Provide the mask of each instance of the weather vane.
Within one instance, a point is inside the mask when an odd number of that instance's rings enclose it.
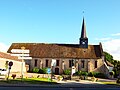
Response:
[[[84,14],[84,10],[82,13]]]
[[[82,11],[83,15],[84,18],[84,13],[86,12]]]

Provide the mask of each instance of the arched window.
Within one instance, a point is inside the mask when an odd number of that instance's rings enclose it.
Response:
[[[56,60],[56,66],[59,66],[59,60]]]
[[[84,68],[85,62],[83,59],[81,62],[81,67]]]
[[[48,67],[48,60],[46,58],[46,67]]]
[[[37,67],[37,61],[39,60],[35,59],[35,63],[34,66]]]
[[[97,61],[95,61],[95,68],[97,68]]]

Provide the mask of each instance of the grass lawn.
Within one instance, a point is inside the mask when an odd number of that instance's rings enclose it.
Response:
[[[100,82],[107,85],[115,85],[120,86],[120,84],[118,84],[115,82]]]
[[[1,80],[0,83],[4,83],[13,84],[58,84],[54,81],[50,82],[52,81],[47,79],[49,78],[23,78],[22,80],[20,79],[13,79],[15,80],[11,79],[7,80],[9,81],[5,80]]]
[[[111,85],[116,85],[116,82],[102,82],[100,83]]]

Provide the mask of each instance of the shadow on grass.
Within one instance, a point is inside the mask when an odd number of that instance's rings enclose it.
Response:
[[[22,80],[20,79],[13,79],[15,80],[11,79],[7,81],[8,80],[1,80],[0,83],[7,84],[59,84],[57,82],[53,81],[52,82],[49,80],[44,78],[40,79],[36,78],[38,79],[33,78],[29,78],[27,79],[23,78]]]

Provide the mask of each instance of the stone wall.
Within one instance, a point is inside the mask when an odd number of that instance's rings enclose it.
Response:
[[[101,59],[72,59],[78,61],[77,62],[76,64],[75,62],[76,70],[76,71],[81,70],[81,71],[94,72],[98,72],[105,73],[106,72],[106,68],[104,66],[104,61]],[[45,68],[46,66],[46,60],[48,60],[48,67],[51,68],[51,66],[52,58],[33,58],[33,60],[31,60],[31,66],[30,64],[31,71],[35,66],[35,59],[39,60],[37,62],[37,67],[40,68]],[[59,60],[59,66],[57,66],[53,67],[53,73],[55,73],[55,68],[59,68],[59,74],[62,74],[63,73],[63,69],[66,70],[67,69],[71,69],[71,67],[69,67],[69,60],[73,60],[71,59],[63,58],[64,59],[59,58],[55,58],[53,59]],[[84,68],[81,67],[82,61],[84,61]],[[95,61],[97,61],[97,68],[95,68]]]

